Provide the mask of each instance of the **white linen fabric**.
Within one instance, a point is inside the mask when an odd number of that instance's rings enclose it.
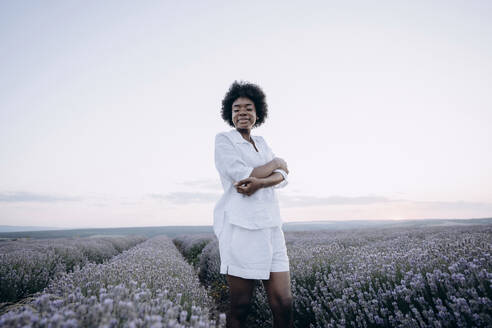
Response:
[[[251,143],[245,140],[235,128],[227,132],[218,133],[215,138],[215,166],[219,173],[224,192],[214,209],[214,232],[218,238],[224,227],[224,221],[249,229],[260,229],[278,226],[282,226],[282,220],[280,214],[277,195],[274,189],[285,187],[288,183],[286,172],[279,169],[274,171],[281,173],[285,179],[280,183],[271,187],[261,188],[249,197],[236,191],[234,183],[250,176],[254,168],[265,164],[276,157],[262,136],[251,136],[258,150],[258,153]]]
[[[255,279],[270,280],[270,272],[284,272],[289,271],[290,266],[290,262],[288,257],[284,234],[281,227],[279,226],[269,228],[252,230],[243,228],[225,221],[225,224],[219,240],[220,266],[220,274],[226,274],[244,278],[245,279]]]

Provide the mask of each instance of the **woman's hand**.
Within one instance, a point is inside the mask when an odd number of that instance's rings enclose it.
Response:
[[[254,177],[249,177],[247,178],[239,181],[234,184],[234,185],[239,193],[244,194],[248,196],[250,196],[256,192],[259,189],[263,187],[263,179],[261,179]]]
[[[277,157],[273,159],[277,162],[277,164],[279,169],[281,169],[287,173],[287,174],[289,173],[286,161],[284,159]]]

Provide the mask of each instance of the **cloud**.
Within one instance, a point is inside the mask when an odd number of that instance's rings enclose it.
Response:
[[[0,195],[0,202],[55,202],[76,201],[80,201],[81,199],[77,197],[57,196],[46,194],[35,193],[27,192],[2,192]]]
[[[330,206],[345,205],[358,205],[391,204],[400,207],[422,211],[453,211],[457,213],[461,211],[479,211],[492,213],[492,203],[480,202],[452,201],[417,201],[402,199],[390,199],[385,197],[375,196],[352,197],[336,196],[327,197],[305,196],[279,195],[280,203],[281,207],[291,208],[292,207]]]
[[[366,205],[380,203],[386,203],[395,201],[384,197],[372,196],[351,197],[337,196],[324,197],[310,196],[297,196],[281,195],[279,197],[282,206],[289,207],[301,207],[314,206],[337,205]]]
[[[337,196],[325,197],[303,196],[290,196],[280,195],[281,206],[288,207],[303,207],[312,206],[335,205],[362,205],[392,202],[392,200],[382,197],[371,196],[359,197],[349,197]],[[150,194],[149,196],[155,199],[164,200],[174,204],[207,203],[215,203],[220,197],[222,193],[206,192],[173,192],[166,194]]]
[[[412,203],[422,209],[429,209],[452,210],[476,210],[489,211],[492,215],[492,203],[476,202],[455,201],[451,202],[435,201],[416,201]]]
[[[149,196],[155,199],[164,200],[174,204],[181,204],[204,203],[214,203],[222,196],[218,193],[204,192],[172,192],[164,195],[160,194],[150,194]]]

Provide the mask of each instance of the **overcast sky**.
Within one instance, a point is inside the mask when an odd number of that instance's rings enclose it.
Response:
[[[371,219],[464,218],[492,217],[492,1],[250,1],[238,3],[227,1],[13,1],[0,1],[0,224],[83,227],[182,225],[212,225],[212,208],[222,192],[213,160],[214,137],[218,132],[231,129],[220,118],[220,102],[233,80],[245,80],[260,84],[267,96],[270,118],[252,134],[263,135],[277,156],[286,159],[290,170],[290,184],[279,192],[283,221]]]

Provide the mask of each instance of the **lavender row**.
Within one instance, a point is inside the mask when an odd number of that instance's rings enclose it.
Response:
[[[392,229],[372,231],[356,231],[341,233],[326,233],[324,238],[316,234],[308,240],[303,236],[293,234],[288,240],[295,299],[296,322],[298,327],[305,327],[310,324],[327,327],[368,327],[372,326],[387,327],[406,327],[410,326],[429,327],[486,327],[492,320],[491,284],[492,280],[492,226],[482,227],[454,227],[423,229]]]
[[[39,291],[46,287],[51,279],[61,273],[73,271],[76,266],[80,267],[90,262],[100,263],[144,241],[145,237],[137,236],[118,237],[108,237],[38,240],[21,240],[4,242],[0,243],[0,302],[13,302]]]
[[[207,244],[214,239],[214,234],[197,234],[181,235],[173,238],[173,242],[177,248],[187,261],[195,267],[197,267],[200,259],[200,255]]]
[[[45,327],[54,326],[73,327],[88,326],[111,327],[219,327],[225,326],[225,315],[212,316],[214,306],[205,289],[201,286],[191,266],[188,265],[167,236],[157,236],[115,257],[109,261],[98,265],[90,263],[82,268],[63,275],[56,281],[54,281],[29,305],[7,313],[0,317],[0,327],[15,327],[27,324],[33,327]]]
[[[292,289],[294,300],[294,319],[297,327],[487,327],[492,321],[492,225],[451,227],[374,229],[340,231],[290,232],[285,233],[290,262]],[[205,247],[200,255],[200,278],[224,311],[227,307],[228,299],[227,286],[224,276],[219,274],[220,261],[217,240],[213,240]],[[253,305],[252,324],[258,327],[271,327],[272,322],[264,287],[257,281]]]

